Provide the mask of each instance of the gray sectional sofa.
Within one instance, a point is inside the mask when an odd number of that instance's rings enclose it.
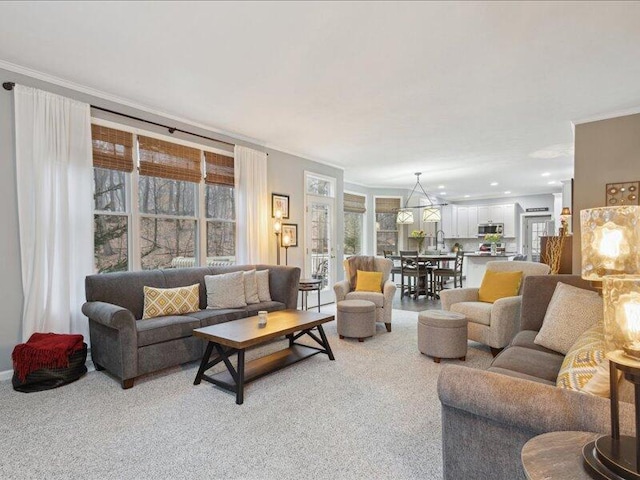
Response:
[[[452,365],[443,367],[438,380],[438,390],[442,411],[442,437],[444,476],[446,480],[500,479],[509,480],[526,478],[522,469],[520,456],[522,448],[528,440],[544,432],[575,430],[610,434],[610,404],[608,399],[556,387],[556,379],[564,357],[560,354],[535,344],[534,339],[541,326],[548,306],[558,281],[581,288],[592,289],[589,283],[574,275],[527,276],[524,280],[520,329],[510,345],[497,356],[487,371]],[[634,434],[634,404],[620,402],[621,434]]]
[[[136,377],[165,368],[201,359],[206,343],[192,336],[193,329],[255,315],[260,310],[272,311],[297,308],[297,299],[300,269],[296,267],[265,265],[243,265],[126,272],[91,275],[86,278],[85,286],[87,302],[83,305],[82,310],[89,320],[92,359],[97,370],[106,370],[121,379],[123,389],[132,387]],[[269,284],[272,301],[249,305],[245,308],[212,310],[206,309],[207,299],[204,276],[253,269],[262,270],[269,269]],[[171,288],[196,284],[200,284],[200,311],[177,316],[158,317],[141,321],[144,304],[143,286]]]

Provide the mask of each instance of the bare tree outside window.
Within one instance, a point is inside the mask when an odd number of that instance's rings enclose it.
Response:
[[[345,212],[344,215],[344,255],[360,255],[362,252],[363,217],[361,213]]]
[[[376,213],[376,251],[377,255],[383,255],[383,251],[386,250],[397,251],[398,235],[396,219],[397,215],[394,213]]]
[[[94,270],[99,273],[117,271],[126,271],[128,267],[128,219],[126,215],[117,215],[116,213],[126,212],[126,173],[121,171],[98,168],[94,168],[94,210],[98,213],[94,214]]]

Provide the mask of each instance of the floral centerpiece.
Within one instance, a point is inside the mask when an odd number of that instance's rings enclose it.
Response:
[[[486,234],[484,237],[485,242],[490,242],[491,244],[491,253],[496,255],[497,251],[497,247],[496,243],[500,241],[503,235],[496,233],[492,234]]]
[[[423,243],[426,236],[426,233],[422,230],[414,230],[410,233],[411,238],[415,239],[417,244],[417,250],[419,254],[421,252]]]

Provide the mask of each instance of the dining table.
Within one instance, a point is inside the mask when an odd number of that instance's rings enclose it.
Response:
[[[456,253],[436,254],[428,254],[419,254],[417,258],[419,263],[433,267],[429,271],[430,278],[427,286],[422,279],[419,280],[417,293],[423,292],[427,295],[436,299],[440,298],[436,291],[432,270],[438,268],[443,268],[443,264],[456,260]],[[395,262],[401,260],[400,255],[387,255],[387,258]]]

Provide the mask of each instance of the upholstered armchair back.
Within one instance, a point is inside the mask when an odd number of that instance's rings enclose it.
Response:
[[[520,286],[519,294],[522,294],[524,282],[524,278],[530,275],[547,275],[550,271],[550,267],[545,264],[536,262],[518,261],[489,261],[486,265],[486,270],[501,272],[523,271],[523,280]]]
[[[390,273],[393,266],[393,261],[389,259],[381,257],[375,257],[374,262],[374,267],[375,271],[382,272],[382,282],[383,284],[388,281],[390,277]],[[345,272],[345,278],[348,280],[350,277],[349,263],[348,260],[344,260],[343,265]]]

